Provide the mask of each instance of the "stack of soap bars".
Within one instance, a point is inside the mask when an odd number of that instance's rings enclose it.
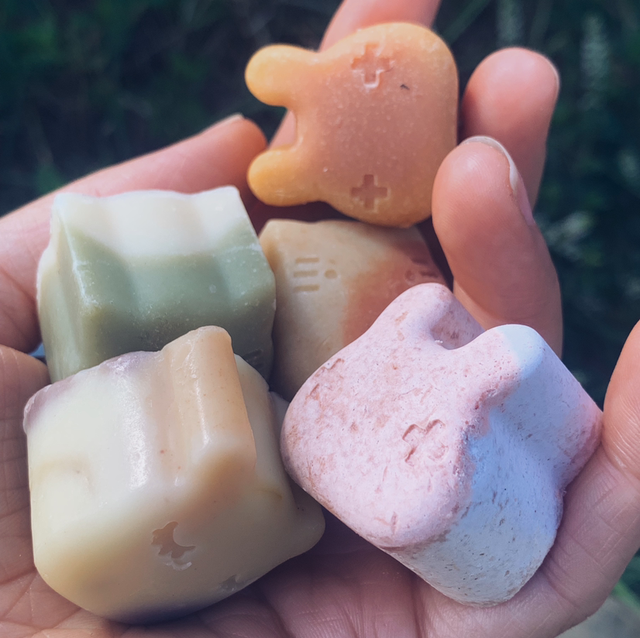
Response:
[[[41,260],[38,275],[38,305],[45,352],[53,384],[36,393],[25,410],[35,564],[50,587],[83,608],[110,619],[142,623],[181,616],[229,596],[282,562],[310,549],[324,532],[320,503],[364,537],[455,600],[478,605],[496,604],[514,595],[534,573],[553,543],[562,512],[562,492],[594,451],[600,431],[601,412],[540,337],[532,329],[510,325],[484,332],[450,293],[416,224],[430,215],[431,190],[437,167],[456,143],[457,77],[451,53],[431,31],[411,24],[387,24],[360,31],[320,54],[277,45],[258,52],[247,68],[247,84],[263,101],[290,107],[297,121],[297,141],[257,156],[249,170],[248,183],[262,202],[281,206],[321,200],[356,220],[315,222],[270,220],[258,239],[237,190],[229,186],[191,196],[154,190],[101,198],[61,193],[53,205],[50,243]]]

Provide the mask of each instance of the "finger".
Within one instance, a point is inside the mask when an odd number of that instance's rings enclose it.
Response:
[[[612,377],[605,401],[602,441],[599,449],[576,480],[570,485],[565,498],[565,511],[556,542],[538,577],[537,590],[544,593],[549,603],[564,610],[564,622],[556,627],[561,630],[579,622],[598,608],[619,579],[628,563],[640,546],[640,325],[638,323],[628,339]]]
[[[429,617],[433,620],[445,619],[447,628],[464,627],[469,635],[480,636],[508,635],[513,638],[534,636],[549,637],[556,636],[595,612],[611,591],[640,545],[640,322],[628,338],[612,377],[605,401],[601,444],[580,474],[568,487],[564,500],[564,514],[554,545],[538,572],[512,600],[502,605],[473,612],[432,594],[424,603],[430,607]]]
[[[640,322],[635,327],[627,340],[613,374],[606,396],[604,409],[605,415],[605,427],[603,433],[603,448],[612,466],[625,475],[640,489]]]
[[[536,201],[544,165],[548,132],[559,91],[559,76],[555,68],[547,58],[537,53],[522,49],[511,48],[499,51],[486,58],[478,67],[469,80],[461,105],[462,138],[481,135],[491,137],[502,143],[512,156],[523,178],[531,203]]]
[[[387,0],[345,0],[338,9],[327,29],[320,48],[323,50],[359,29],[387,22],[411,22],[430,27],[435,19],[440,0],[395,0],[391,3]]]
[[[454,277],[454,292],[460,301],[485,329],[508,323],[524,324],[535,328],[559,355],[562,347],[562,319],[559,286],[556,273],[544,240],[534,221],[521,177],[504,149],[490,138],[474,138],[456,148],[445,159],[436,177],[433,194],[433,224]]]
[[[319,50],[325,50],[338,41],[360,29],[387,22],[412,22],[430,27],[437,12],[440,0],[395,0],[391,2],[387,0],[344,0],[334,16],[327,29]],[[289,112],[285,117],[280,127],[271,142],[271,146],[275,147],[292,143],[295,138],[295,117]]]
[[[107,196],[130,190],[159,189],[192,193],[224,185],[234,185],[239,188],[249,206],[253,202],[246,185],[246,171],[251,160],[265,148],[266,142],[263,135],[255,124],[238,116],[221,122],[200,134],[157,152],[105,169],[74,182],[61,190],[97,196]],[[37,263],[48,241],[50,208],[55,193],[37,200],[0,220],[0,296],[2,303],[0,310],[0,343],[25,352],[35,348],[39,339],[35,301],[35,288]]]
[[[48,383],[47,369],[40,361],[11,349],[0,346],[0,438],[0,460],[2,467],[0,474],[0,528],[3,536],[0,540],[0,585],[6,585],[25,573],[32,565],[32,553],[30,547],[29,507],[28,483],[26,469],[26,444],[22,426],[23,411],[27,401],[35,392]]]

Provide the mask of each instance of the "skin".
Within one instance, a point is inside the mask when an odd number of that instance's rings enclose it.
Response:
[[[640,544],[640,354],[640,326],[633,331],[621,355],[606,398],[603,440],[595,455],[567,491],[565,512],[555,545],[538,573],[510,602],[488,609],[465,607],[448,600],[383,553],[364,542],[330,516],[326,535],[312,551],[286,563],[231,599],[182,620],[153,627],[126,626],[105,621],[79,609],[50,590],[36,573],[32,561],[24,433],[21,426],[23,406],[31,395],[48,382],[46,367],[26,354],[39,340],[34,294],[36,264],[48,239],[49,195],[0,220],[0,464],[0,635],[10,638],[116,638],[305,637],[338,636],[418,637],[507,636],[512,638],[554,636],[593,613],[603,601]],[[518,321],[536,327],[559,353],[562,341],[559,287],[547,250],[534,221],[527,221],[528,201],[534,201],[543,167],[546,136],[558,89],[557,73],[546,59],[529,51],[509,49],[493,54],[479,66],[464,95],[461,110],[463,136],[488,135],[500,141],[515,160],[521,176],[513,172],[506,155],[487,141],[463,143],[442,164],[435,186],[433,224],[451,269],[457,296],[485,327]],[[71,184],[65,190],[104,195],[135,189],[158,188],[194,192],[229,183],[240,187],[249,206],[253,204],[243,179],[250,160],[266,146],[263,136],[253,124],[238,117],[159,152],[102,171]],[[330,43],[359,27],[387,20],[413,20],[429,24],[438,8],[434,0],[345,0],[328,30],[324,43]],[[277,141],[286,140],[286,127]]]

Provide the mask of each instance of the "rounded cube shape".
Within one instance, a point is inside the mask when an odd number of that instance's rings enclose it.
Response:
[[[394,301],[364,335],[331,358],[303,386],[290,405],[284,421],[281,440],[284,461],[291,475],[304,489],[364,538],[392,555],[441,592],[458,601],[478,605],[493,605],[511,598],[537,570],[552,545],[561,517],[563,491],[597,448],[602,413],[542,338],[533,329],[515,324],[483,331],[447,289],[435,283],[413,287]]]
[[[221,328],[202,328],[176,340],[157,353],[139,352],[120,356],[42,389],[30,401],[25,411],[35,565],[45,581],[59,593],[80,606],[106,618],[126,622],[153,622],[189,613],[231,595],[282,562],[311,548],[325,529],[319,506],[288,479],[279,456],[277,411],[262,376],[232,352],[229,335]]]
[[[275,309],[275,281],[237,190],[232,186],[191,195],[162,191],[139,191],[103,198],[67,193],[57,195],[52,208],[51,239],[40,261],[38,272],[38,307],[42,336],[51,378],[56,381],[118,355],[141,350],[155,351],[189,331],[207,325],[221,326],[231,334],[235,351],[267,377],[272,363],[271,333]]]

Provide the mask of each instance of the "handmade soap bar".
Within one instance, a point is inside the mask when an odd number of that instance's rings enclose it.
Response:
[[[365,332],[391,301],[408,288],[419,283],[444,282],[418,229],[394,229],[377,227],[354,221],[326,221],[311,223],[271,219],[260,234],[260,242],[276,278],[277,307],[273,333],[275,354],[271,384],[275,391],[290,400],[308,377],[334,354]]]
[[[360,30],[321,53],[281,45],[268,47],[258,52],[250,61],[246,70],[246,82],[252,93],[266,104],[287,106],[296,116],[297,138],[293,145],[270,150],[255,159],[248,172],[249,185],[258,198],[268,204],[284,206],[319,200],[327,202],[346,215],[375,224],[408,227],[430,215],[432,185],[439,165],[456,143],[458,86],[457,71],[452,55],[441,39],[428,29],[414,24],[393,23],[379,25]]]
[[[237,190],[231,186],[193,195],[159,191],[140,191],[104,198],[97,198],[74,194],[60,194],[54,200],[51,223],[51,240],[41,259],[38,274],[38,306],[42,335],[51,378],[55,381],[120,354],[141,350],[157,350],[190,330],[206,325],[223,326],[231,335],[235,351],[266,376],[270,370],[272,355],[271,335],[275,301],[275,281]]]
[[[285,560],[309,549],[321,536],[324,525],[320,507],[286,478],[278,450],[278,429],[273,402],[262,376],[232,352],[229,335],[220,328],[204,327],[173,342],[157,353],[140,352],[123,355],[47,387],[32,397],[25,414],[35,563],[42,577],[56,591],[82,607],[107,618],[129,622],[148,622],[188,613],[231,595]]]
[[[552,545],[561,517],[563,491],[596,449],[601,426],[601,412],[541,337],[527,326],[507,325],[483,332],[446,288],[434,283],[413,287],[393,302],[363,336],[335,355],[305,383],[287,410],[280,441],[286,468],[300,485],[359,534],[393,556],[447,596],[464,603],[491,606],[514,595],[535,572]]]

